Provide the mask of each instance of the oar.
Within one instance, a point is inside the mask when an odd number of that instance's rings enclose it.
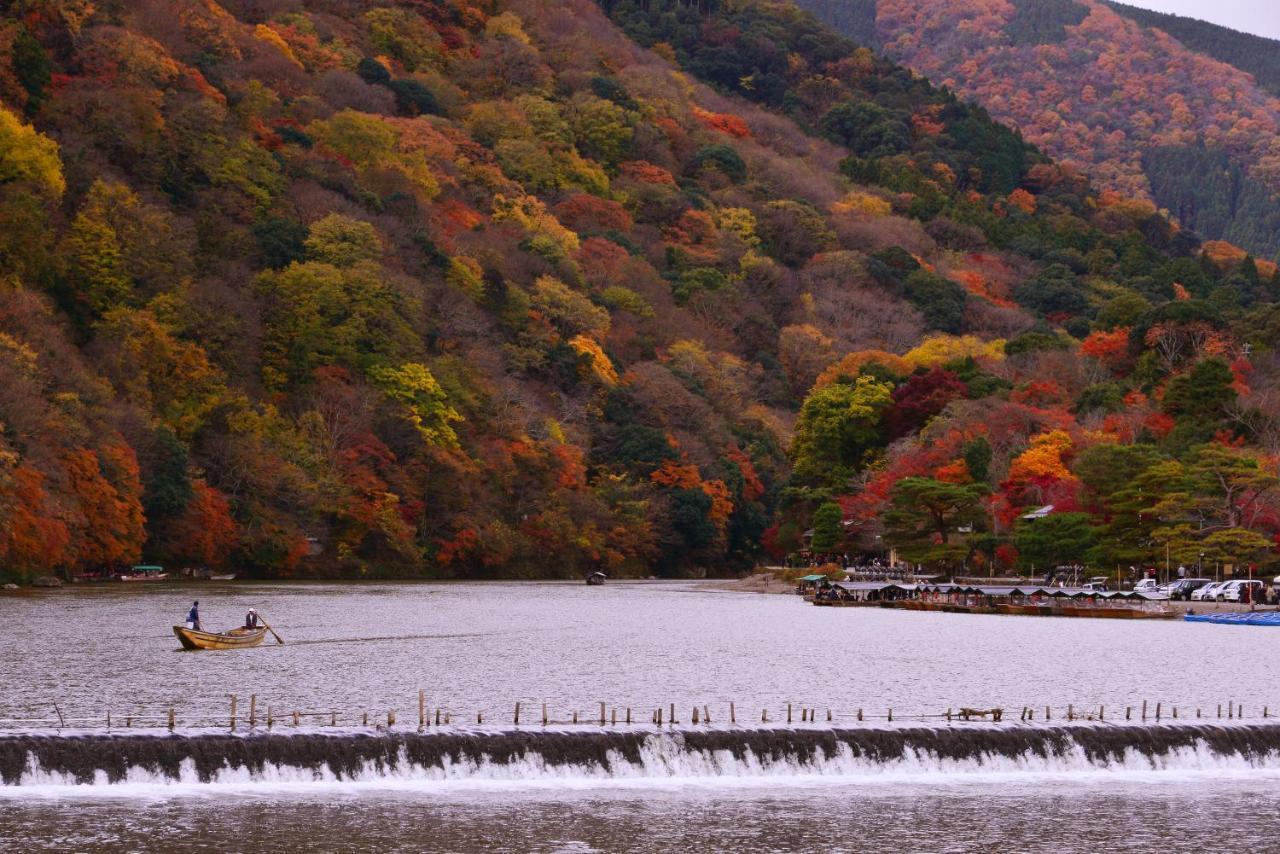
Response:
[[[278,643],[278,644],[283,646],[284,642],[280,637],[261,615],[260,613],[257,618],[267,630],[271,633]]]

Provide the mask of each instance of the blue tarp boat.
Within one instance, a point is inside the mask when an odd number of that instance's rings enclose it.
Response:
[[[1184,616],[1184,621],[1236,625],[1280,626],[1280,612],[1243,612],[1239,613],[1188,614]]]

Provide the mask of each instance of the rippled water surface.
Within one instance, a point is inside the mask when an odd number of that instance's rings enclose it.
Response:
[[[209,584],[200,585],[106,586],[0,596],[0,719],[85,725],[176,709],[180,724],[226,720],[229,695],[257,695],[259,710],[336,712],[347,725],[397,708],[401,723],[416,723],[418,690],[459,719],[509,723],[517,701],[534,716],[545,701],[553,718],[596,716],[600,701],[646,720],[654,708],[675,703],[683,720],[695,703],[723,722],[730,701],[755,721],[765,706],[776,721],[790,702],[842,715],[936,713],[960,705],[1106,709],[1110,719],[1145,700],[1214,718],[1218,704],[1242,703],[1250,719],[1280,707],[1275,670],[1280,632],[1259,628],[1149,621],[1025,618],[811,607],[795,597],[715,592],[680,583],[540,584]],[[334,783],[275,786],[74,787],[0,797],[0,849],[115,850],[616,850],[1113,850],[1266,850],[1280,831],[1280,775],[1244,766],[1132,775],[1129,771],[996,776],[964,773],[900,780],[795,778],[603,783],[590,780],[405,787]],[[256,605],[288,643],[235,652],[181,652],[170,630],[196,596],[207,627],[231,626]]]
[[[1231,777],[1173,780],[1107,779],[978,782],[960,781],[878,786],[832,784],[760,789],[682,786],[655,788],[436,791],[413,794],[326,789],[308,794],[187,792],[168,797],[0,802],[0,848],[19,850],[319,852],[336,851],[535,851],[539,852],[654,851],[1042,851],[1069,852],[1274,850],[1280,796],[1275,778],[1255,782]]]
[[[364,711],[416,716],[418,689],[426,690],[428,706],[451,708],[459,720],[484,710],[487,721],[510,718],[517,700],[528,710],[548,701],[552,714],[598,714],[598,702],[646,711],[675,702],[682,718],[695,703],[722,717],[730,700],[757,715],[767,705],[776,712],[789,702],[847,711],[943,712],[948,706],[1110,706],[1112,711],[1147,700],[1189,709],[1239,701],[1252,716],[1265,703],[1280,711],[1274,664],[1280,656],[1280,630],[1173,622],[990,616],[813,607],[792,596],[722,593],[676,583],[614,583],[593,589],[580,584],[217,584],[123,588],[127,585],[82,587],[40,594],[0,595],[0,643],[24,653],[6,657],[0,671],[0,718],[55,719],[55,701],[66,718],[101,718],[175,706],[180,720],[226,715],[230,693],[281,710],[336,711],[349,721]],[[238,652],[181,652],[171,630],[198,595],[206,628],[235,626],[249,606],[258,607],[287,642]]]

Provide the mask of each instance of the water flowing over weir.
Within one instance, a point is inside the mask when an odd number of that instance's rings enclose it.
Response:
[[[897,774],[1059,772],[1129,770],[1280,769],[1280,725],[1147,725],[966,725],[939,727],[650,729],[624,732],[605,729],[495,730],[446,730],[384,733],[330,732],[232,734],[15,734],[0,736],[0,780],[12,795],[28,786],[140,783],[224,783],[409,780],[457,780],[656,779],[827,776],[852,777]]]

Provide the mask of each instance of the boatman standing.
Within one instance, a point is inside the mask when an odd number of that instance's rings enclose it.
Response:
[[[258,625],[258,615],[255,608],[250,608],[246,614],[245,623],[245,628],[250,629],[256,629]]]
[[[188,613],[186,623],[188,628],[200,631],[201,629],[198,611],[198,601],[194,601]]]

